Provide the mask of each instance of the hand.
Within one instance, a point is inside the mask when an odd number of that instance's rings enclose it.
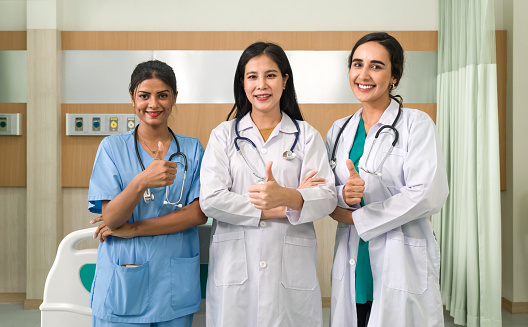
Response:
[[[352,160],[348,159],[346,161],[347,169],[349,170],[350,176],[347,180],[342,192],[343,200],[350,206],[361,202],[361,199],[364,195],[364,187],[365,183],[356,171]]]
[[[320,185],[325,183],[326,182],[325,178],[317,178],[313,177],[318,173],[318,171],[315,171],[311,172],[303,179],[301,183],[297,189],[312,188]]]
[[[133,224],[127,223],[126,222],[121,226],[113,231],[104,223],[102,215],[89,223],[94,224],[103,221],[98,227],[95,232],[93,237],[95,238],[99,237],[100,243],[108,240],[108,236],[114,236],[124,238],[130,238],[135,237],[134,230],[132,227]]]
[[[263,184],[251,185],[248,188],[249,193],[250,201],[257,209],[266,210],[272,209],[283,205],[284,196],[282,191],[283,189],[276,181],[272,173],[272,166],[273,162],[269,161],[267,164],[265,170],[265,180]]]
[[[155,157],[151,164],[141,173],[140,173],[142,177],[144,186],[145,189],[150,188],[154,188],[167,186],[173,183],[176,175],[177,169],[177,165],[175,162],[163,160],[163,155],[164,151],[162,142],[158,142],[158,149]]]
[[[344,209],[340,207],[336,207],[334,211],[329,216],[335,220],[346,224],[354,224],[353,218],[352,215],[352,211]]]

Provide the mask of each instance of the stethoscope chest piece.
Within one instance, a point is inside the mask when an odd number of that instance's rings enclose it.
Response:
[[[146,204],[147,203],[148,205],[149,201],[154,201],[154,195],[155,194],[151,193],[150,189],[147,189],[144,193],[143,198]]]
[[[283,158],[289,160],[294,160],[292,159],[296,158],[296,153],[292,152],[294,151],[288,150],[283,152]]]

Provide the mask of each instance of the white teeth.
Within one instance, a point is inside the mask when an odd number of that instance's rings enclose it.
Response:
[[[370,89],[374,87],[373,85],[366,85],[358,84],[358,87],[361,89]]]
[[[258,95],[255,97],[260,98],[266,98],[270,96],[268,95]]]

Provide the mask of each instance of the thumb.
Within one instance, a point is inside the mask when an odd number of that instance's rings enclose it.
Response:
[[[347,169],[349,170],[350,176],[350,177],[354,177],[359,175],[355,169],[355,167],[351,159],[347,159],[346,161]]]
[[[154,158],[156,160],[161,160],[163,159],[162,155],[163,151],[163,144],[160,140],[158,143],[158,149]]]
[[[273,162],[271,161],[269,161],[266,166],[265,171],[265,182],[274,181],[275,181],[275,179],[272,173],[272,166]]]

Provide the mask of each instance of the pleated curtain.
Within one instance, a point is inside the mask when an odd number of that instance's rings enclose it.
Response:
[[[494,0],[439,0],[438,63],[437,90],[437,124],[445,156],[450,190],[450,194],[442,211],[431,218],[441,250],[441,275],[440,280],[443,302],[457,325],[478,326],[501,326],[501,219],[499,150],[496,53],[495,44]]]

